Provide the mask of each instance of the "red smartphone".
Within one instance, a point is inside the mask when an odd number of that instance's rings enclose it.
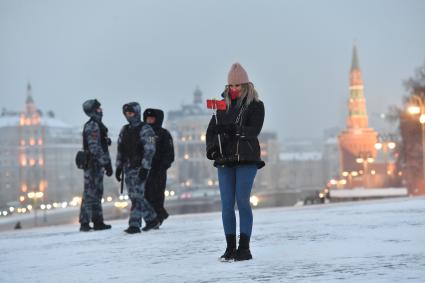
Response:
[[[208,99],[207,102],[207,108],[210,109],[225,110],[226,108],[226,104],[224,100]]]

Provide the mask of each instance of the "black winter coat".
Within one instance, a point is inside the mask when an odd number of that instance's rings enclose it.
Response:
[[[171,135],[166,129],[162,128],[162,124],[164,119],[164,114],[162,110],[149,108],[145,110],[143,114],[143,119],[145,123],[147,116],[152,116],[156,117],[155,124],[151,125],[156,135],[156,151],[152,161],[152,170],[167,170],[171,165],[174,161],[174,151],[173,140]]]
[[[224,133],[220,134],[223,156],[220,156],[219,144],[215,116],[211,118],[206,135],[207,157],[214,160],[214,166],[225,165],[230,166],[234,166],[242,164],[256,164],[259,170],[266,164],[261,159],[261,151],[258,139],[260,133],[263,125],[265,112],[263,102],[253,100],[244,110],[240,116],[240,111],[243,107],[238,107],[236,101],[233,100],[229,110],[217,110],[218,125],[227,125],[234,129],[228,133]],[[239,122],[235,123],[239,114],[240,117]]]

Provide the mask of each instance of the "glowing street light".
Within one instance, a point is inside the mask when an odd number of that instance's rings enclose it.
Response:
[[[409,106],[407,110],[409,114],[414,115],[420,114],[421,112],[421,108],[418,106]]]
[[[396,147],[396,143],[392,142],[388,142],[387,144],[388,148],[392,150],[393,149]]]
[[[382,142],[377,142],[375,145],[375,149],[379,151],[382,150],[383,154],[385,170],[388,171],[388,152],[396,148],[396,143],[392,141],[380,141]],[[370,175],[375,175],[377,171],[373,170],[371,172],[372,174]]]
[[[250,197],[250,202],[253,206],[257,206],[259,202],[259,198],[256,196],[254,195]]]
[[[363,166],[363,173],[364,171],[363,178],[363,185],[366,187],[368,187],[368,168],[368,164],[372,163],[376,160],[371,156],[368,154],[370,153],[361,153],[362,155],[356,158],[356,163],[364,165]]]
[[[34,208],[34,223],[36,227],[37,225],[37,200],[43,198],[44,194],[43,192],[39,191],[33,191],[27,193],[27,197],[33,201],[33,205],[32,207],[31,205],[28,206],[28,210],[31,211],[34,205],[35,210]],[[31,210],[30,208],[31,207]]]
[[[425,105],[423,101],[422,97],[419,96],[415,94],[410,96],[409,101],[410,105],[407,109],[408,113],[412,115],[416,115],[420,114],[419,119],[420,125],[421,123],[422,143],[422,168],[423,178],[425,178]]]
[[[381,150],[383,147],[382,143],[379,142],[374,145],[374,146],[376,150]]]
[[[30,192],[27,194],[28,198],[33,199],[38,199],[43,197],[44,195],[44,193],[42,192]]]

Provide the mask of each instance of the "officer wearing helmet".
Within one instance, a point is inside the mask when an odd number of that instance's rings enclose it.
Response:
[[[92,229],[97,230],[101,230],[110,229],[112,226],[104,223],[101,201],[103,193],[103,176],[106,171],[106,176],[111,176],[113,173],[108,146],[112,143],[108,136],[108,129],[102,122],[102,111],[101,104],[95,99],[91,99],[83,102],[83,109],[85,114],[91,118],[85,123],[83,131],[83,146],[84,150],[89,152],[89,165],[84,171],[84,190],[81,204],[79,220],[80,224],[80,231],[86,232]],[[93,228],[89,225],[92,220]]]
[[[124,171],[125,184],[128,190],[129,197],[132,203],[129,220],[129,227],[124,231],[129,234],[140,233],[141,219],[145,220],[146,224],[141,231],[147,231],[159,227],[160,223],[157,215],[151,204],[144,198],[145,185],[156,149],[155,142],[155,133],[151,126],[141,121],[141,106],[136,102],[131,102],[123,105],[123,113],[128,122],[122,129],[119,135],[115,175],[117,180],[121,181],[122,172]]]

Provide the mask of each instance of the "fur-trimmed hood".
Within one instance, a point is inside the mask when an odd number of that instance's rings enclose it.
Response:
[[[164,113],[162,110],[158,109],[149,108],[145,110],[143,114],[143,120],[146,124],[146,120],[148,116],[152,116],[156,118],[155,123],[151,126],[158,127],[162,127],[163,122],[164,118]]]

